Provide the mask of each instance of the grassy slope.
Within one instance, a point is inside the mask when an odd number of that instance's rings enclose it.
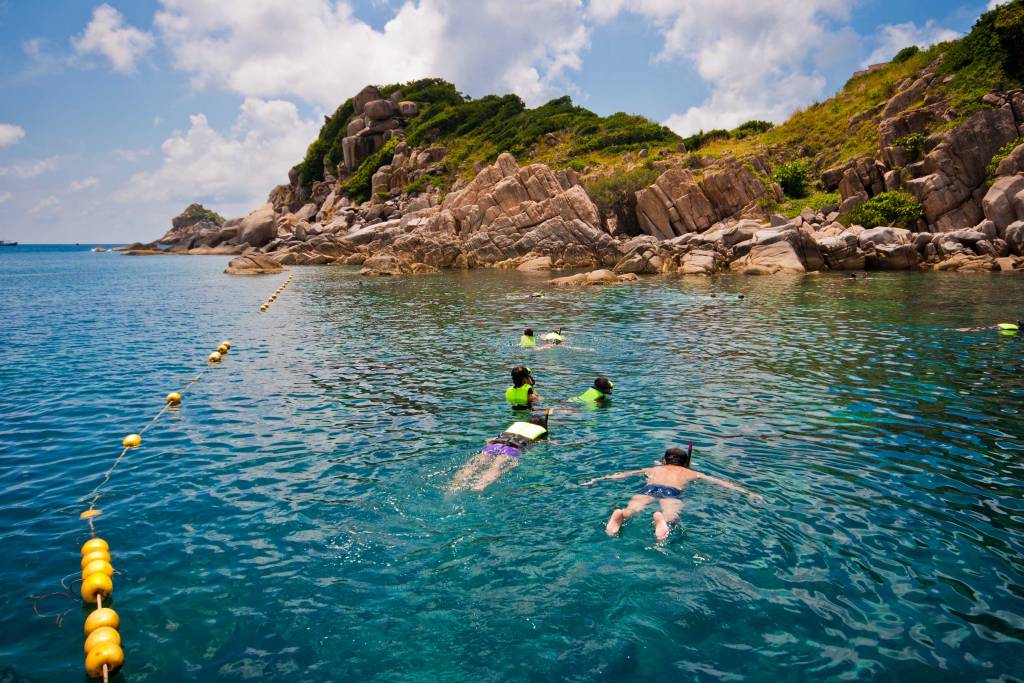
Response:
[[[618,113],[604,118],[573,104],[567,96],[530,110],[515,95],[489,96],[474,100],[459,93],[453,85],[437,78],[381,87],[384,97],[400,89],[404,98],[419,103],[422,111],[407,129],[407,139],[413,146],[444,145],[448,148],[443,186],[458,177],[472,177],[475,164],[492,162],[502,151],[512,152],[520,162],[540,161],[557,168],[587,169],[596,177],[623,174],[646,178],[656,158],[696,166],[676,150],[682,139],[667,129],[640,116]],[[690,154],[709,157],[766,155],[775,163],[801,159],[806,160],[813,174],[861,154],[878,152],[878,124],[869,117],[849,131],[850,118],[886,102],[894,93],[899,83],[941,57],[939,73],[953,78],[943,86],[945,96],[962,118],[984,106],[980,100],[985,93],[1022,86],[1024,77],[1024,0],[1016,0],[981,16],[969,36],[922,51],[907,51],[906,58],[849,80],[836,96],[796,113],[783,124],[767,130],[757,121],[733,131],[713,131],[685,139]],[[302,180],[308,184],[323,177],[324,158],[332,167],[341,162],[341,142],[348,121],[354,117],[351,98],[341,105],[314,141],[300,167]],[[649,151],[645,174],[635,153],[642,148]],[[814,202],[815,194],[805,200],[793,200],[791,208]],[[359,169],[357,173],[368,176],[376,169]],[[373,164],[386,163],[390,160],[374,158]]]

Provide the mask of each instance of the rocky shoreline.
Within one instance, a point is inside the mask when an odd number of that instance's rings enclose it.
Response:
[[[370,85],[353,98],[355,110],[343,143],[345,161],[306,188],[293,168],[288,184],[273,188],[266,204],[241,219],[225,220],[195,204],[174,220],[170,231],[154,243],[128,246],[126,253],[261,255],[281,265],[341,264],[360,267],[363,275],[399,275],[484,267],[525,270],[608,269],[614,276],[660,274],[705,275],[727,272],[755,275],[846,270],[914,270],[1011,271],[1024,269],[1024,144],[1017,145],[991,173],[990,163],[1000,149],[1024,136],[1024,91],[986,95],[986,106],[954,126],[925,137],[922,133],[956,114],[934,91],[941,82],[931,68],[900,84],[887,103],[851,118],[851,129],[868,118],[878,122],[879,155],[858,157],[820,174],[823,188],[839,192],[837,204],[818,211],[807,208],[791,219],[765,209],[784,200],[782,188],[769,177],[773,162],[769,154],[696,160],[686,155],[646,163],[641,152],[626,161],[660,171],[654,183],[635,192],[625,207],[603,216],[574,169],[555,170],[539,162],[521,166],[507,152],[443,194],[430,183],[443,172],[447,151],[439,145],[415,149],[404,141],[403,127],[419,113],[415,103],[402,100],[400,92],[386,100]],[[851,213],[873,197],[892,189],[908,192],[920,201],[924,214],[910,229],[884,226],[866,229],[847,220]],[[388,144],[393,157],[372,174],[370,199],[358,204],[349,198],[345,182],[361,162]]]

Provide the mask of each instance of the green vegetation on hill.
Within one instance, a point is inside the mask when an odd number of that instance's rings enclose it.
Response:
[[[571,141],[567,153],[571,158],[594,152],[613,154],[652,146],[678,143],[680,138],[670,130],[641,116],[618,113],[603,117],[573,104],[569,97],[558,98],[531,110],[515,95],[487,96],[475,100],[458,92],[455,86],[440,79],[424,79],[408,83],[385,86],[379,89],[385,97],[400,89],[404,99],[415,101],[420,107],[420,113],[406,129],[406,138],[412,146],[442,144],[449,148],[449,165],[454,169],[474,163],[491,163],[501,152],[509,152],[518,157],[528,159],[532,157],[536,147],[543,142],[554,142],[546,136],[565,136]],[[319,137],[310,146],[300,168],[301,180],[307,185],[323,178],[324,159],[332,168],[342,161],[341,139],[345,136],[347,124],[354,116],[353,102],[349,98],[322,127]]]
[[[918,200],[908,193],[900,191],[890,191],[881,193],[870,199],[851,213],[844,221],[849,225],[860,225],[866,228],[871,228],[881,226],[889,226],[905,228],[911,228],[923,215],[923,209]]]

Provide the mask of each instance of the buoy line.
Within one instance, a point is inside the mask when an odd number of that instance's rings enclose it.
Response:
[[[270,306],[290,283],[293,277],[290,273],[288,278],[277,288],[259,308],[260,312],[266,312]]]
[[[231,348],[231,342],[224,341],[207,357],[208,365],[178,390],[166,395],[164,405],[139,432],[126,435],[122,440],[122,449],[93,491],[81,500],[89,500],[88,506],[78,517],[88,522],[90,537],[81,547],[81,582],[80,595],[87,605],[95,604],[95,609],[87,616],[84,627],[86,639],[84,644],[86,674],[92,678],[102,678],[105,683],[123,666],[125,658],[118,629],[120,621],[119,616],[112,608],[103,606],[103,601],[112,599],[114,570],[108,542],[96,535],[95,518],[103,513],[96,507],[113,473],[129,451],[142,445],[143,435],[158,422],[164,414],[180,405],[182,398],[206,373],[222,360]],[[285,282],[260,306],[260,312],[265,312],[294,277],[290,274]]]

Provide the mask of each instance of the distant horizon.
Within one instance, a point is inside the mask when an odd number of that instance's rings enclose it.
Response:
[[[60,10],[0,0],[0,57],[6,66],[0,89],[0,220],[10,240],[48,238],[47,244],[147,242],[159,238],[185,206],[195,201],[228,217],[240,217],[257,207],[303,156],[327,116],[363,86],[441,76],[472,97],[515,92],[532,108],[563,94],[598,114],[639,113],[685,136],[700,129],[730,128],[752,118],[781,122],[793,112],[833,95],[857,69],[887,60],[908,44],[927,45],[961,36],[995,0],[943,0],[925,5],[911,1],[759,0],[733,5],[700,0],[686,4],[629,0],[549,0],[510,15],[497,1],[460,6],[461,0],[410,0],[397,8],[374,1],[300,0],[276,3],[224,3],[207,8],[178,0],[82,4],[65,1]],[[53,106],[54,91],[75,106]]]

